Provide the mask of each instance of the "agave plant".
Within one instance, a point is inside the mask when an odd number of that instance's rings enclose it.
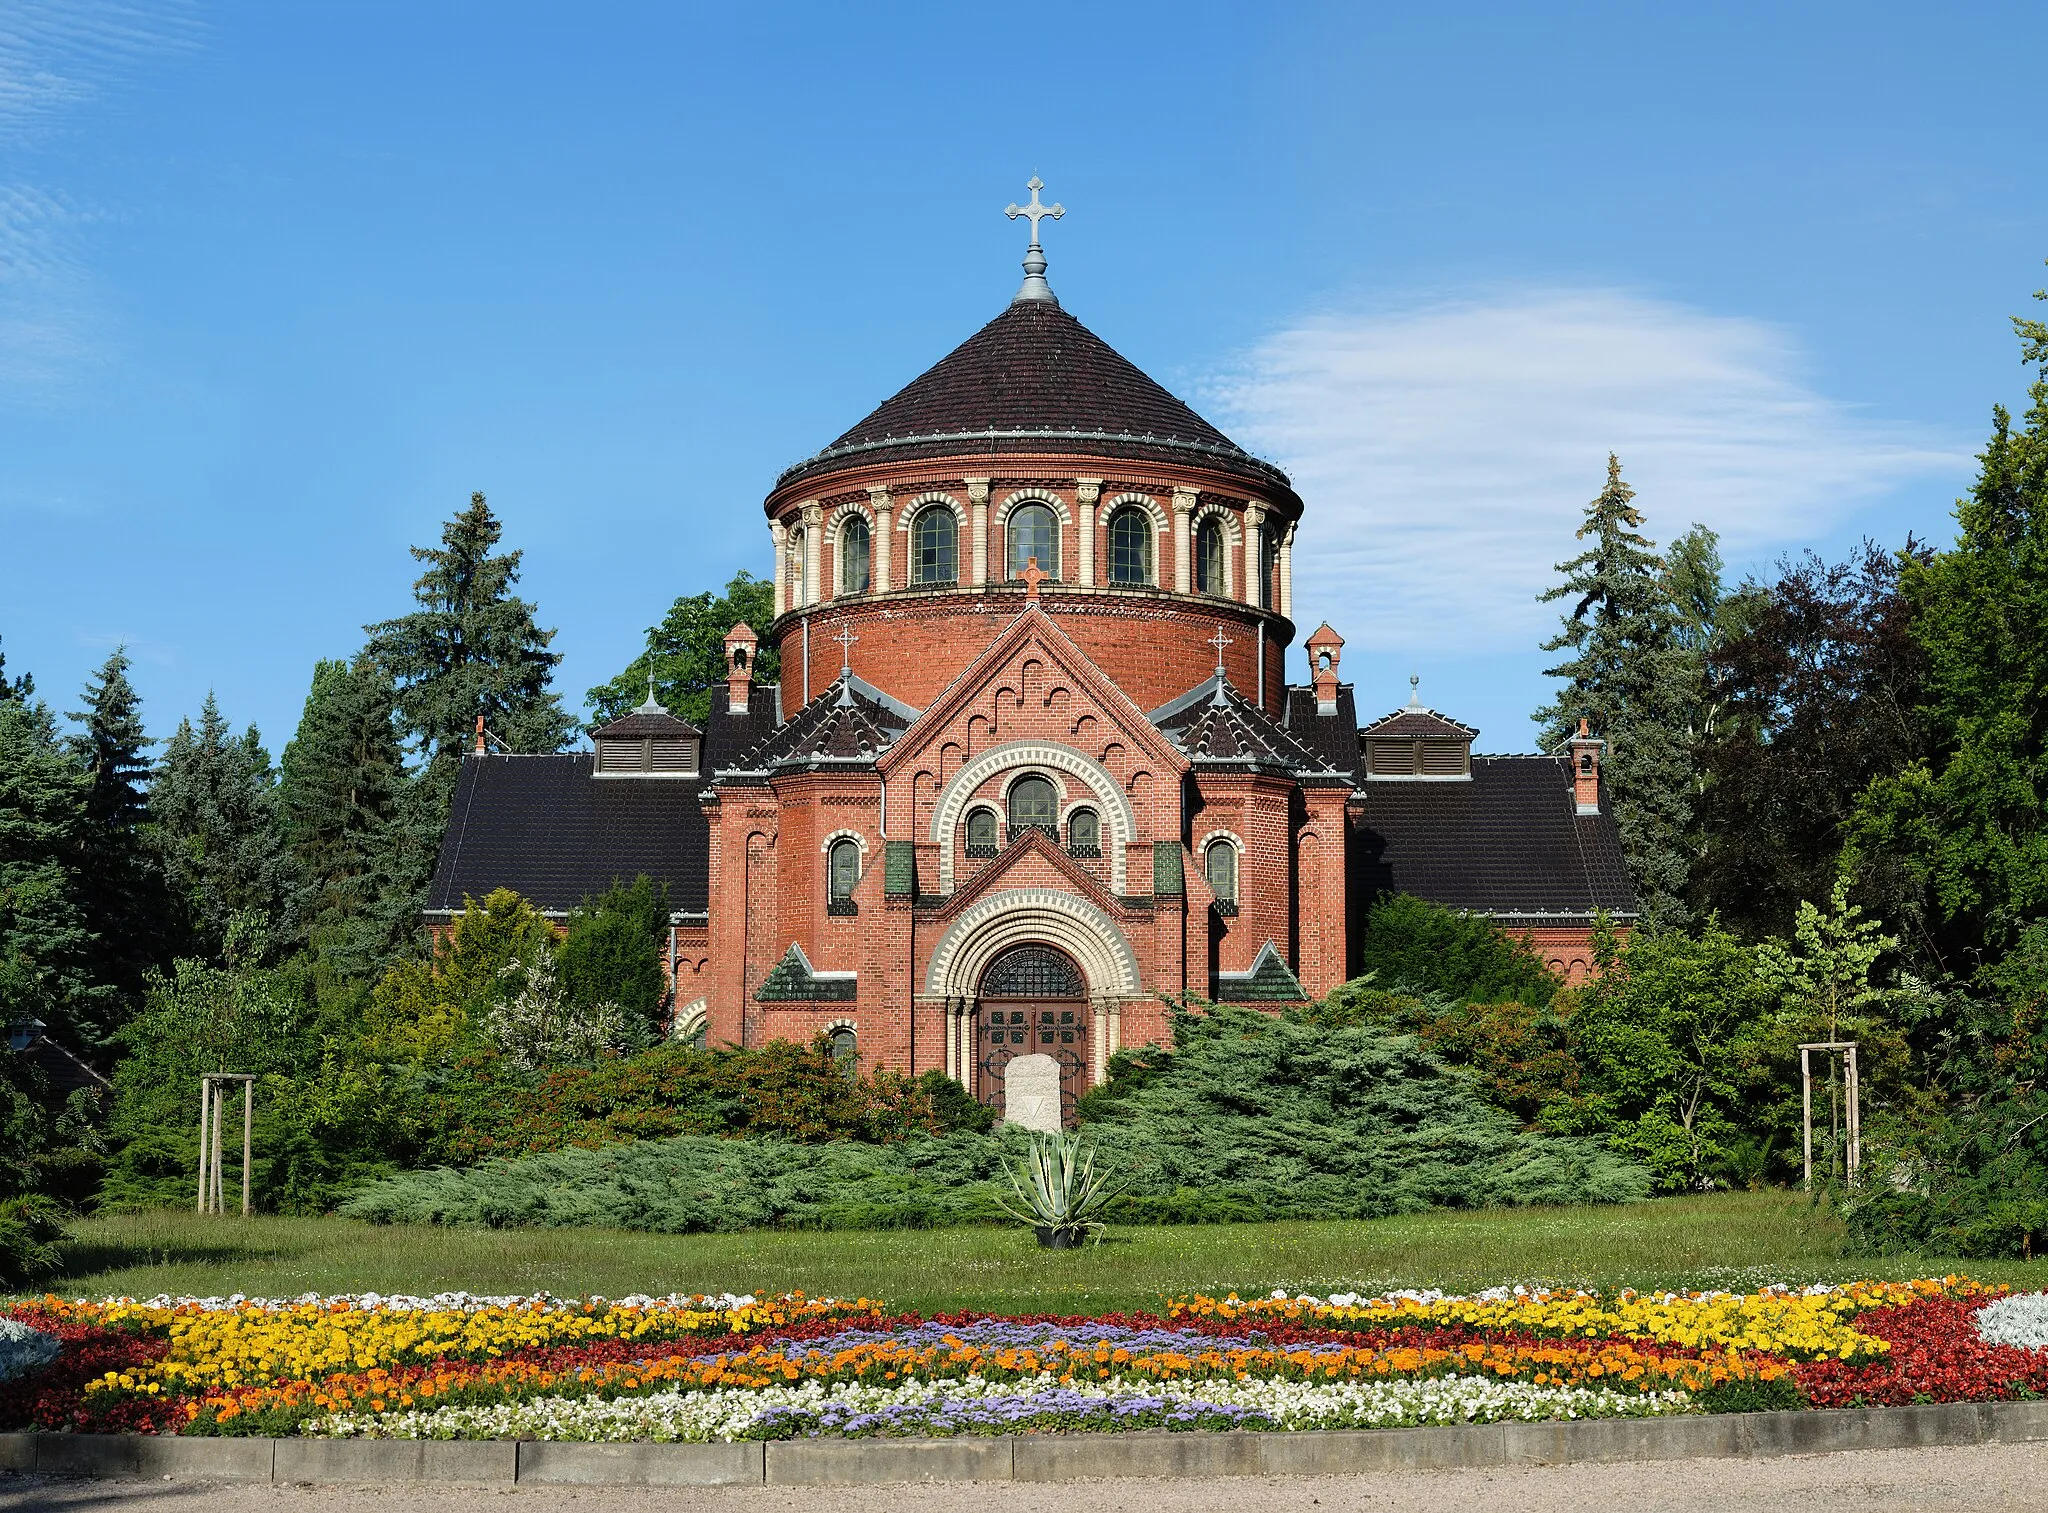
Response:
[[[1041,1244],[1053,1248],[1069,1248],[1085,1233],[1099,1241],[1105,1227],[1094,1217],[1121,1188],[1094,1167],[1095,1151],[1076,1134],[1062,1133],[1033,1137],[1030,1151],[1020,1160],[1003,1164],[1016,1200],[998,1195],[997,1202],[1004,1211],[1036,1231]]]

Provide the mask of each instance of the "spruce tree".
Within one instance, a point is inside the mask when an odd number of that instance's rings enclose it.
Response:
[[[279,817],[275,773],[255,726],[234,737],[209,691],[197,729],[186,719],[168,742],[149,794],[150,815],[166,875],[197,947],[208,956],[219,955],[234,915],[257,910],[273,922],[273,939],[287,940],[299,930],[304,879],[286,843]]]
[[[709,715],[715,691],[724,689],[726,676],[724,638],[735,625],[744,621],[761,634],[773,617],[773,584],[741,571],[727,585],[722,595],[703,593],[677,598],[660,625],[648,628],[645,651],[609,682],[590,689],[586,695],[594,726],[622,716],[645,699],[649,671],[654,673],[656,698],[678,716],[702,725]],[[757,684],[775,681],[779,660],[773,646],[761,646],[752,673]]]
[[[414,932],[423,890],[438,847],[441,813],[432,804],[422,805],[423,782],[404,765],[393,680],[365,653],[350,661],[324,660],[317,664],[298,731],[283,753],[279,793],[286,837],[310,884],[308,932],[319,956],[346,980],[363,981],[373,977]]]
[[[111,992],[94,979],[93,964],[96,941],[79,897],[78,876],[90,779],[62,748],[48,707],[16,698],[0,700],[0,1020],[10,1024],[35,1018],[82,1051],[99,1049],[109,1028]]]
[[[125,1013],[138,1006],[147,971],[165,960],[172,942],[168,895],[160,866],[147,841],[149,746],[140,711],[140,699],[127,675],[131,663],[123,648],[115,649],[83,692],[85,709],[68,714],[83,729],[68,742],[72,757],[88,776],[80,840],[79,899],[100,941],[100,977],[119,994]]]
[[[1541,649],[1569,654],[1544,675],[1564,680],[1554,701],[1536,712],[1545,749],[1553,749],[1571,734],[1582,717],[1609,743],[1604,775],[1641,909],[1656,923],[1683,923],[1693,801],[1694,771],[1688,731],[1699,693],[1699,658],[1684,644],[1663,562],[1642,530],[1643,520],[1616,456],[1609,454],[1607,487],[1587,507],[1577,538],[1591,542],[1583,553],[1556,567],[1563,580],[1540,596],[1541,602],[1574,601],[1558,633]]]
[[[396,680],[398,713],[404,729],[451,790],[453,773],[472,739],[476,717],[482,713],[491,732],[514,751],[549,752],[560,749],[576,728],[548,685],[561,656],[548,650],[555,632],[537,627],[535,605],[514,596],[522,552],[494,553],[503,531],[481,493],[474,493],[469,506],[443,527],[441,547],[412,547],[412,556],[429,566],[412,587],[418,610],[369,627],[367,653]]]
[[[5,651],[0,649],[0,702],[12,701],[25,703],[33,696],[34,682],[32,675],[23,674],[11,680],[5,674]]]

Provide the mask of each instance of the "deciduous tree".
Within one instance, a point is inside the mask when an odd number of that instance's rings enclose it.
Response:
[[[654,673],[656,699],[680,717],[702,725],[709,713],[713,689],[723,689],[726,677],[724,638],[735,625],[744,621],[760,634],[773,618],[773,584],[741,571],[727,585],[722,595],[703,593],[677,598],[660,625],[649,627],[644,653],[609,682],[592,688],[586,696],[595,726],[619,717],[642,702],[647,692],[648,673]],[[762,645],[752,672],[756,683],[774,682],[779,662],[774,647]]]

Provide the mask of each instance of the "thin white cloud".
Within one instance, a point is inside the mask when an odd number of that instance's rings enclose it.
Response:
[[[1602,487],[1607,452],[1616,451],[1660,544],[1699,520],[1720,532],[1731,559],[1766,554],[1809,538],[1903,481],[1964,466],[1968,447],[1867,418],[1807,385],[1797,345],[1779,328],[1615,290],[1506,291],[1401,310],[1318,316],[1275,334],[1208,392],[1235,437],[1286,466],[1309,507],[1295,554],[1297,617],[1305,627],[1327,617],[1376,646],[1477,652],[1531,644],[1554,620],[1534,597],[1553,580],[1553,563],[1573,554],[1581,509]]]
[[[187,5],[169,3],[143,8],[94,0],[5,0],[0,5],[0,148],[24,149],[63,128],[149,60],[194,46],[200,29]],[[61,388],[104,350],[83,227],[92,219],[64,195],[27,182],[0,184],[0,395],[41,400]]]

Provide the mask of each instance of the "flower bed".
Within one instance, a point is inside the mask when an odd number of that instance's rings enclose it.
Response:
[[[0,1428],[390,1437],[720,1440],[807,1437],[1081,1432],[1118,1429],[1303,1429],[1676,1414],[1740,1409],[2048,1396],[2048,1353],[2011,1342],[2040,1333],[2048,1305],[1950,1279],[1737,1293],[1627,1295],[1499,1290],[1482,1294],[1172,1299],[1159,1314],[1094,1318],[890,1317],[877,1302],[741,1296],[569,1300],[471,1297],[37,1301],[4,1312],[56,1341],[57,1353],[15,1334],[26,1370],[0,1385]]]

